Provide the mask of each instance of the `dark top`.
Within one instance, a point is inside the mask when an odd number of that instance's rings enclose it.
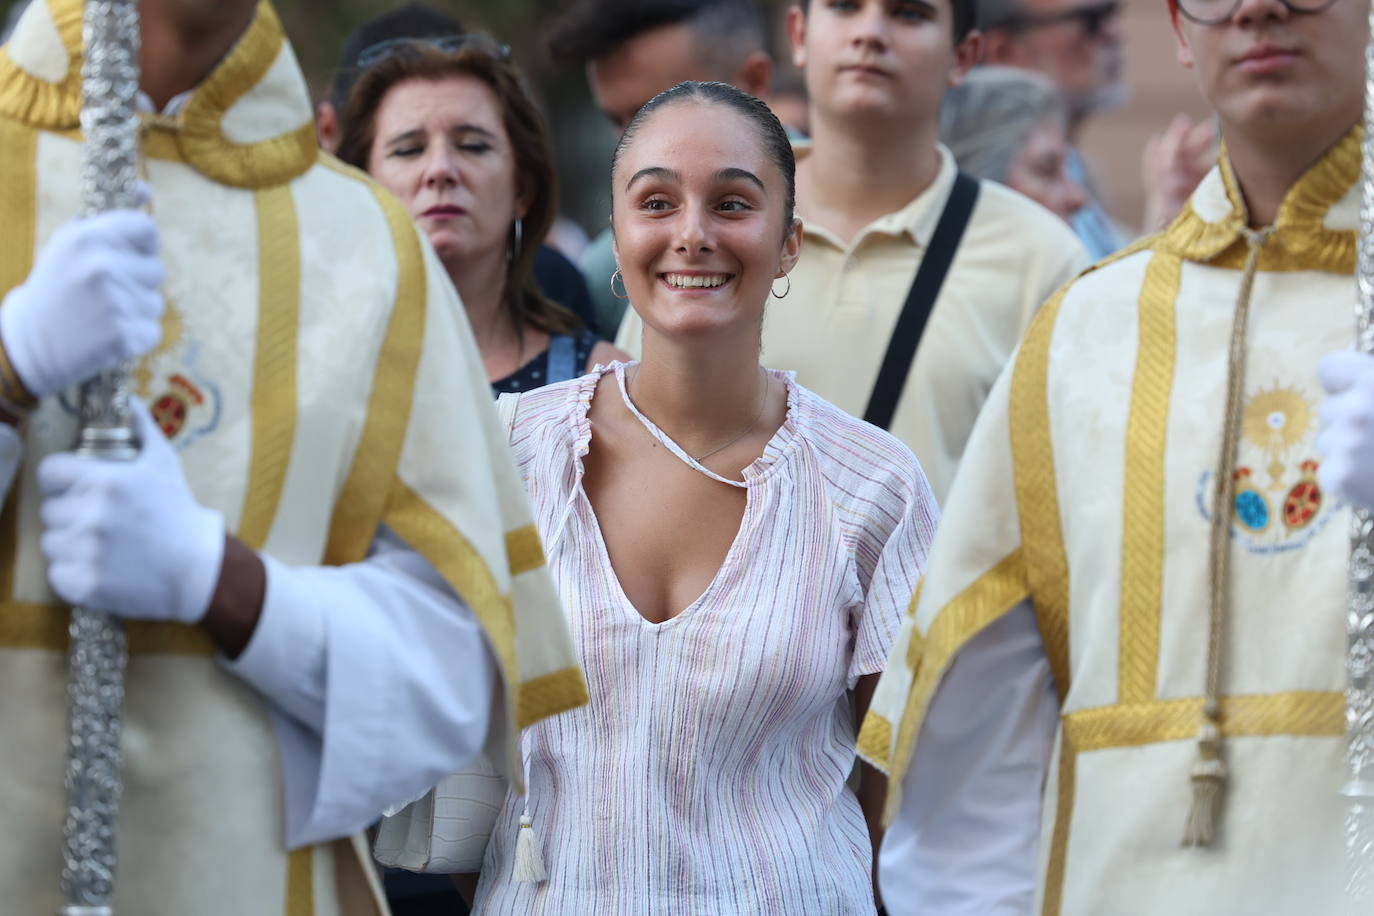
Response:
[[[563,335],[551,335],[549,347],[508,376],[491,383],[493,394],[526,391],[578,377],[585,373],[588,360],[593,349],[600,340],[599,336],[589,329],[584,329],[575,336]]]
[[[581,318],[588,329],[599,332],[596,322],[595,307],[589,294],[583,274],[569,259],[555,249],[545,245],[538,249],[533,266],[535,279],[540,289],[547,297],[569,309]]]

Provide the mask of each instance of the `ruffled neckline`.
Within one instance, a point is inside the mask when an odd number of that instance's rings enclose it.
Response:
[[[709,478],[731,486],[747,488],[764,481],[780,467],[800,442],[805,423],[805,405],[795,378],[795,372],[767,369],[768,374],[783,383],[787,399],[787,408],[783,423],[769,440],[760,456],[740,471],[744,480],[732,480],[706,468],[694,459],[635,406],[625,389],[625,371],[639,363],[614,361],[606,366],[599,366],[591,373],[581,377],[569,392],[569,405],[575,436],[573,448],[581,478],[581,461],[590,450],[592,431],[589,415],[590,405],[600,382],[608,373],[614,373],[618,387],[626,405],[647,431],[686,464]]]

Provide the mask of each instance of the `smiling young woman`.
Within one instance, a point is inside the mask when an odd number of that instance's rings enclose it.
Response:
[[[759,361],[761,329],[771,289],[784,298],[802,236],[793,212],[795,162],[783,128],[760,101],[724,84],[683,83],[650,101],[629,125],[616,152],[612,176],[614,241],[625,292],[645,325],[643,359],[519,397],[511,439],[587,673],[591,704],[525,734],[529,795],[508,798],[486,855],[476,913],[782,913],[873,914],[871,864],[883,784],[876,771],[865,771],[857,794],[845,784],[854,763],[855,707],[862,711],[924,563],[938,512],[918,463],[896,439],[851,417]],[[548,878],[539,883],[516,881],[512,868],[519,833],[541,853]]]

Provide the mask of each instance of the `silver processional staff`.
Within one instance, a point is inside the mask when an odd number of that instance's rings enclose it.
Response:
[[[70,622],[69,741],[66,779],[67,799],[61,883],[64,902],[59,916],[111,916],[116,862],[116,822],[121,791],[121,732],[127,645],[122,625],[108,614],[92,609],[73,608]],[[136,107],[140,37],[137,0],[87,0],[84,7],[81,128],[83,133],[81,197],[83,215],[140,205],[137,181],[139,124]],[[99,460],[132,460],[139,452],[130,417],[128,371],[121,366],[82,385],[77,453]]]

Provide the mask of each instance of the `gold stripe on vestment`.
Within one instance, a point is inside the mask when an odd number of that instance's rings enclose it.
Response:
[[[237,536],[256,551],[262,549],[269,537],[283,491],[294,442],[297,417],[297,353],[301,296],[300,246],[294,197],[288,184],[256,191],[259,278],[257,335],[251,403],[252,447],[245,500]]]
[[[1014,366],[1008,408],[1014,482],[1025,572],[1047,655],[1061,702],[1069,690],[1069,575],[1062,532],[1047,391],[1050,347],[1065,289],[1061,291],[1042,308],[1024,338]]]
[[[545,565],[545,558],[537,528],[533,524],[508,532],[505,536],[505,545],[509,568],[512,579],[520,574],[537,569]]]
[[[285,909],[286,916],[315,916],[314,893],[314,858],[317,847],[311,846],[297,849],[289,853],[287,861],[287,875]]]
[[[1060,916],[1062,905],[1064,882],[1067,863],[1067,848],[1073,811],[1076,786],[1076,753],[1071,745],[1067,732],[1061,735],[1055,820],[1051,840],[1050,853],[1045,870],[1043,899],[1040,916]]]
[[[426,272],[419,240],[410,216],[389,193],[370,183],[369,187],[385,215],[397,261],[397,280],[395,299],[384,342],[377,362],[364,425],[351,469],[335,505],[325,552],[326,563],[340,565],[364,559],[386,507],[388,495],[396,479],[399,460],[409,424],[425,327],[427,303]],[[352,178],[358,174],[326,157],[321,161]]]
[[[0,118],[0,196],[0,211],[6,218],[4,245],[0,245],[0,297],[24,282],[32,266],[36,246],[37,132]],[[22,470],[6,497],[0,516],[0,601],[13,600],[18,552],[18,506],[21,496]],[[6,624],[0,619],[0,634]],[[7,644],[0,635],[0,645]]]
[[[948,603],[936,616],[924,640],[925,649],[914,677],[898,728],[889,772],[891,785],[899,785],[914,753],[919,726],[934,692],[954,657],[968,641],[1029,595],[1024,564],[1024,548],[1018,548],[1005,557]],[[900,802],[900,794],[890,789],[884,813],[884,822],[889,824],[895,816]]]
[[[870,708],[865,715],[856,743],[857,753],[872,765],[885,773],[889,771],[891,764],[892,743],[894,730],[889,720],[874,710]]]
[[[1155,698],[1159,658],[1165,543],[1165,457],[1176,352],[1176,305],[1181,277],[1181,259],[1167,254],[1155,254],[1147,265],[1138,305],[1138,345],[1126,431],[1123,496],[1122,554],[1119,635],[1119,700],[1123,703],[1139,703]]]
[[[0,603],[0,648],[65,652],[68,647],[68,629],[70,610],[65,606],[8,601]],[[128,620],[125,624],[130,656],[148,654],[213,655],[216,649],[212,640],[201,627],[168,622]]]
[[[1045,876],[1045,890],[1042,916],[1060,916],[1067,863],[1067,850],[1072,819],[1077,754],[1173,741],[1195,741],[1204,698],[1194,697],[1078,710],[1063,717],[1059,769],[1059,796]],[[1281,693],[1221,697],[1221,727],[1228,738],[1281,736],[1341,738],[1345,733],[1344,694],[1334,691],[1297,691]]]

